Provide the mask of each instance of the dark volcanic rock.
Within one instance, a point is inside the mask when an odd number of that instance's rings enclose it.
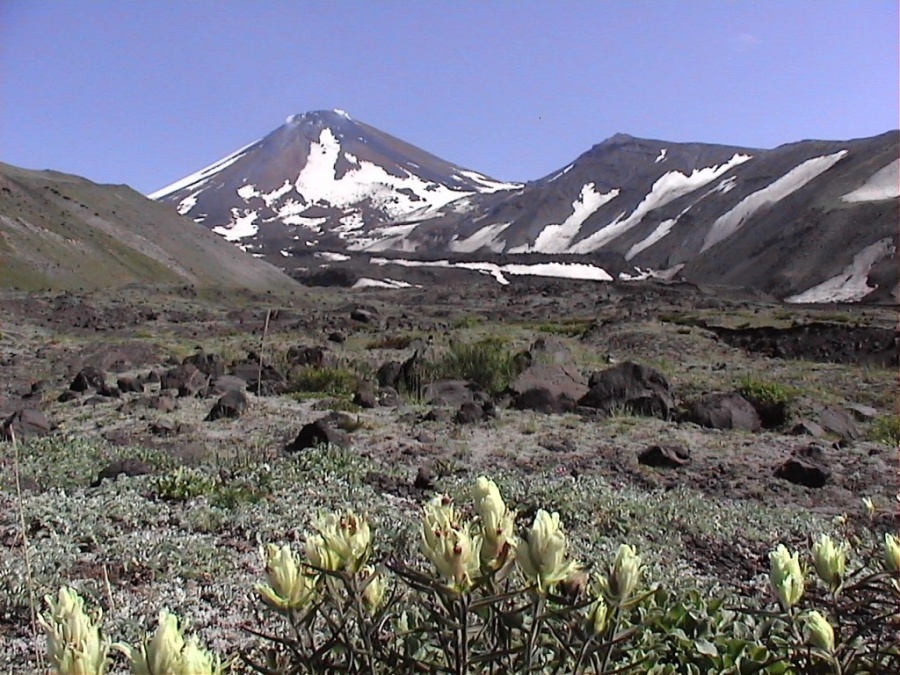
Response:
[[[388,361],[381,365],[378,370],[376,376],[378,383],[381,387],[397,387],[400,379],[403,366],[399,361]]]
[[[215,378],[224,374],[226,367],[225,361],[219,354],[213,353],[207,353],[200,350],[196,353],[186,358],[182,361],[182,365],[192,365],[211,378]]]
[[[327,349],[323,347],[297,346],[291,346],[287,353],[287,362],[292,366],[310,366],[320,368],[326,365],[327,361]]]
[[[760,430],[762,425],[758,414],[752,404],[737,392],[710,394],[690,404],[683,418],[687,421],[692,422],[704,427],[718,429],[737,429],[755,432]]]
[[[179,397],[194,397],[206,395],[209,380],[208,376],[192,364],[184,364],[166,371],[160,378],[161,390],[176,389]]]
[[[248,390],[265,396],[277,395],[284,392],[286,385],[286,380],[283,374],[274,367],[263,362],[261,370],[257,354],[250,353],[246,360],[235,364],[232,369],[231,375],[238,377],[246,381]]]
[[[117,380],[117,388],[123,393],[144,393],[144,384],[139,378],[131,376],[120,376]]]
[[[835,435],[845,440],[858,440],[862,434],[851,413],[841,407],[833,405],[823,405],[816,408],[814,412],[814,418],[823,429],[827,432]]]
[[[206,417],[206,421],[213,421],[224,418],[234,419],[240,417],[246,410],[248,406],[248,400],[243,391],[232,389],[220,397],[214,405]]]
[[[589,391],[585,378],[575,369],[567,365],[539,363],[531,366],[519,375],[509,387],[512,398],[512,407],[522,410],[534,410],[544,413],[562,413],[572,411],[576,405]]]
[[[638,462],[644,465],[662,468],[678,468],[690,462],[690,451],[681,446],[673,445],[655,445],[647,448],[638,454]]]
[[[214,379],[210,384],[208,392],[210,396],[220,396],[230,391],[238,391],[242,392],[247,390],[247,383],[244,379],[231,375],[223,375]]]
[[[427,385],[423,391],[422,397],[428,404],[441,406],[458,407],[464,404],[485,400],[485,396],[475,383],[465,380],[448,380],[442,379]]]
[[[86,366],[79,371],[71,383],[69,388],[73,391],[80,392],[84,392],[90,389],[98,390],[106,386],[106,374],[100,369],[90,366]]]
[[[350,314],[350,318],[355,321],[368,324],[374,324],[378,322],[378,313],[374,308],[368,307],[357,307],[352,310]]]
[[[831,478],[831,472],[826,464],[825,449],[821,446],[814,444],[796,449],[791,456],[775,470],[775,476],[795,484],[811,488],[820,488],[825,486]]]
[[[454,420],[459,424],[474,424],[480,422],[493,416],[494,413],[493,406],[489,404],[480,404],[472,401],[463,403],[457,411]]]
[[[91,483],[91,487],[98,487],[104,479],[117,480],[120,475],[133,476],[147,475],[153,473],[153,468],[148,464],[141,460],[132,458],[113,461],[100,471],[96,479]]]
[[[285,447],[285,453],[294,453],[308,448],[312,448],[321,445],[332,445],[347,448],[350,444],[349,435],[332,425],[331,417],[324,417],[303,426],[294,440]]]
[[[378,403],[374,386],[372,382],[362,380],[357,387],[353,399],[353,403],[363,408],[370,409],[376,407]]]
[[[14,413],[5,419],[0,427],[1,435],[3,440],[10,441],[14,436],[17,441],[21,441],[45,435],[51,431],[51,425],[45,416],[41,411],[34,409],[24,409]]]
[[[664,375],[653,368],[632,362],[624,362],[605,370],[592,374],[588,383],[589,391],[577,402],[580,406],[599,409],[607,413],[621,410],[640,415],[668,418],[674,406],[674,399],[671,387]]]

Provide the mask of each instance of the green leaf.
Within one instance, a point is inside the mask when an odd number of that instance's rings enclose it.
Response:
[[[695,640],[694,645],[697,652],[708,657],[718,657],[718,650],[714,644],[702,638]]]

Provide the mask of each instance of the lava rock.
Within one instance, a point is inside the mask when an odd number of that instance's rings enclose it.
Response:
[[[295,453],[308,448],[312,448],[322,445],[332,445],[344,448],[351,446],[349,436],[344,432],[334,427],[328,417],[324,417],[303,426],[294,440],[284,447],[286,453]]]
[[[532,410],[546,414],[563,413],[573,411],[577,401],[583,398],[589,391],[585,378],[575,369],[567,365],[538,363],[524,370],[512,383],[509,388],[512,407],[521,410]]]
[[[0,438],[6,441],[11,441],[14,436],[17,441],[21,441],[46,435],[51,432],[51,426],[45,415],[39,410],[28,408],[16,412],[5,419],[0,427]]]
[[[723,430],[730,429],[736,429],[754,432],[761,430],[761,421],[757,412],[753,405],[737,392],[712,394],[704,397],[690,404],[683,418],[686,421],[692,422],[704,427]]]
[[[580,406],[595,408],[607,413],[623,410],[639,415],[659,417],[665,419],[669,417],[674,406],[674,398],[672,389],[665,376],[656,369],[633,362],[627,361],[605,370],[592,374],[588,383],[589,391],[577,402]]]
[[[141,460],[132,458],[113,461],[100,471],[97,477],[89,486],[98,488],[104,479],[117,480],[119,476],[124,475],[129,477],[153,474],[153,468],[148,464]]]
[[[675,445],[653,445],[640,452],[638,456],[638,462],[643,465],[660,468],[678,468],[690,463],[690,454],[689,450],[681,446]]]
[[[98,390],[105,386],[106,375],[105,372],[92,366],[84,366],[76,375],[69,387],[71,391],[84,392],[90,389]]]
[[[246,410],[249,403],[247,397],[243,391],[233,389],[227,392],[218,399],[206,417],[206,421],[213,421],[224,418],[235,419],[241,417]]]

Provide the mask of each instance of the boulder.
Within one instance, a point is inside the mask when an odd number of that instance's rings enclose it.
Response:
[[[292,366],[309,366],[317,368],[321,368],[326,365],[327,359],[327,349],[323,347],[297,346],[293,346],[288,349],[287,356],[287,362]]]
[[[605,370],[592,374],[588,383],[589,391],[577,401],[580,406],[595,408],[607,413],[623,410],[638,415],[659,417],[665,419],[669,417],[674,406],[674,398],[671,386],[663,374],[653,368],[633,362],[627,361]]]
[[[230,374],[246,381],[248,391],[268,396],[281,394],[285,389],[286,383],[285,376],[274,367],[264,362],[261,370],[258,358],[255,354],[250,353],[245,361],[238,362],[234,365]]]
[[[208,376],[192,364],[184,364],[168,370],[160,377],[160,384],[161,390],[176,390],[179,397],[189,397],[206,396],[209,380]]]
[[[363,408],[368,409],[375,408],[378,403],[374,383],[362,379],[357,386],[353,399],[353,403]]]
[[[761,421],[757,412],[753,405],[737,392],[710,394],[690,404],[683,418],[687,421],[692,422],[704,427],[723,430],[734,429],[756,432],[761,429]]]
[[[573,360],[573,356],[570,349],[564,340],[552,335],[539,337],[531,346],[528,352],[531,356],[533,362],[564,365],[571,364]]]
[[[661,468],[678,468],[690,462],[690,451],[682,446],[674,445],[653,445],[640,452],[638,456],[638,462],[643,465]]]
[[[836,405],[822,405],[815,408],[813,414],[813,419],[828,433],[833,434],[843,440],[851,441],[858,440],[862,435],[852,413]]]
[[[213,353],[207,353],[199,349],[196,353],[186,358],[182,361],[182,365],[192,365],[211,378],[215,378],[224,374],[226,367],[225,360],[219,354]]]
[[[206,421],[213,421],[224,418],[234,419],[240,417],[246,410],[248,406],[248,398],[242,390],[236,390],[232,389],[221,396],[216,402],[206,417]]]
[[[357,307],[350,311],[350,320],[368,324],[373,324],[378,322],[378,313],[374,308],[368,307]]]
[[[821,445],[812,444],[795,449],[790,457],[775,470],[775,476],[795,484],[811,488],[820,488],[825,486],[831,478],[831,472],[827,465],[825,450]]]
[[[124,475],[129,477],[152,474],[153,470],[151,466],[142,460],[132,458],[113,461],[100,471],[96,479],[91,483],[91,487],[98,487],[104,479],[117,480],[120,475]]]
[[[464,403],[459,407],[454,418],[455,422],[459,424],[474,424],[485,420],[495,416],[495,411],[492,402],[478,403],[473,401]]]
[[[237,376],[229,375],[222,375],[217,377],[210,383],[208,391],[209,395],[214,396],[220,396],[230,391],[236,391],[243,392],[247,390],[247,381]]]
[[[313,448],[320,445],[332,445],[347,448],[350,444],[349,436],[344,432],[334,427],[326,416],[303,426],[294,440],[285,447],[285,453],[294,453],[309,448]]]
[[[457,408],[465,403],[484,402],[488,398],[475,383],[465,380],[440,379],[433,382],[426,386],[422,393],[422,398],[430,405],[453,407]]]
[[[569,412],[575,408],[577,402],[590,392],[584,377],[576,370],[569,366],[555,363],[551,364],[538,363],[527,368],[513,381],[509,388],[512,407],[522,410],[533,410],[547,414]]]
[[[51,425],[43,413],[35,409],[27,408],[16,412],[5,419],[0,427],[0,438],[7,441],[11,441],[13,437],[20,442],[28,439],[46,435],[51,431]]]
[[[117,388],[123,393],[144,393],[144,384],[139,378],[132,376],[121,376],[117,378]]]
[[[84,366],[76,375],[69,387],[71,391],[84,392],[90,389],[98,390],[106,385],[106,376],[105,372],[92,366]]]
[[[380,387],[389,387],[396,388],[399,383],[403,365],[397,361],[389,361],[382,364],[379,368],[376,375],[376,379]]]

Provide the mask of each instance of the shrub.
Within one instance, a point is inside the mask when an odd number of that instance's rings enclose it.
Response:
[[[355,390],[358,384],[358,375],[347,367],[341,366],[329,366],[317,367],[308,366],[296,368],[291,371],[288,380],[289,392],[304,392],[325,393],[335,396],[342,396],[351,395]]]
[[[888,444],[894,446],[900,445],[900,415],[892,415],[883,417],[877,418],[870,429],[869,436],[871,440]]]
[[[487,392],[494,394],[504,391],[519,372],[516,356],[508,347],[504,340],[494,337],[490,337],[471,343],[460,343],[452,345],[449,352],[430,368],[432,379],[444,378],[469,380],[477,384]]]

